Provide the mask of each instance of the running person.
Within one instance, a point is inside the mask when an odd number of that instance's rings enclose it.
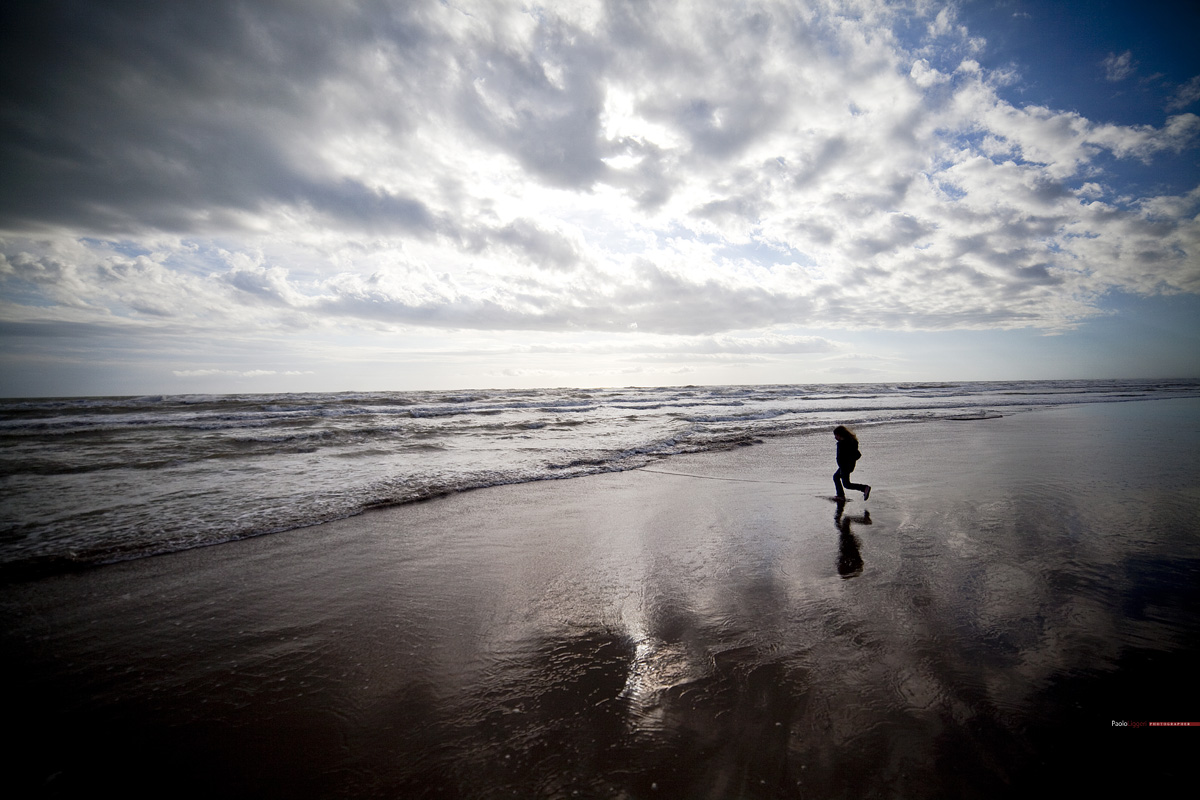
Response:
[[[854,433],[844,426],[840,425],[834,429],[834,435],[837,442],[836,458],[839,469],[834,473],[833,478],[837,497],[845,499],[844,488],[861,491],[864,500],[868,500],[871,489],[869,485],[852,483],[849,479],[857,461],[861,456],[858,447],[858,440]]]

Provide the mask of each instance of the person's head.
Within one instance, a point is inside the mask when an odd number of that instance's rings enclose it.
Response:
[[[842,425],[838,425],[833,431],[835,438],[841,440],[845,439],[846,440],[857,441],[856,435],[849,429]]]

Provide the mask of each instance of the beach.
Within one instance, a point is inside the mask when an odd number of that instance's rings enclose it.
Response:
[[[1200,399],[1174,399],[1059,407],[983,419],[863,426],[857,480],[875,487],[868,502],[852,491],[844,510],[832,501],[833,436],[793,435],[733,449],[677,455],[634,470],[486,488],[374,511],[312,527],[0,586],[4,647],[17,688],[12,723],[26,734],[12,754],[16,783],[33,796],[88,797],[108,788],[128,793],[239,797],[726,797],[1003,796],[1052,782],[1076,735],[1118,736],[1111,722],[1194,719],[1198,708],[1189,685],[1200,661]]]

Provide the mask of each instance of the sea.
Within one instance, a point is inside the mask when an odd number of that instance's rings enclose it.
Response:
[[[826,434],[837,423],[860,428],[901,423],[952,424],[1071,404],[1129,402],[1200,395],[1200,380],[1056,380],[1052,381],[739,386],[100,397],[0,400],[0,579],[10,580],[173,552],[301,528],[385,507],[491,486],[644,468],[680,454],[753,445],[770,437]],[[797,463],[797,477],[811,468]]]

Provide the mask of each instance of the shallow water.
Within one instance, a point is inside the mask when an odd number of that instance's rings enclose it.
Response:
[[[958,424],[881,427],[863,435],[864,458],[854,476],[876,486],[869,504],[853,497],[843,511],[830,501],[833,441],[801,436],[734,451],[677,457],[658,472],[610,474],[540,485],[502,487],[381,512],[319,528],[5,588],[4,612],[15,623],[4,636],[26,688],[15,722],[56,745],[20,760],[49,788],[71,796],[108,784],[151,787],[162,774],[197,793],[265,797],[726,797],[1002,796],[1077,779],[1079,737],[1113,735],[1111,721],[1195,718],[1190,683],[1200,662],[1200,520],[1200,404],[1181,400],[1070,408]]]
[[[1154,398],[1200,396],[1200,381],[1075,381],[501,390],[468,393],[412,392],[0,400],[0,580],[165,553],[314,525],[376,508],[482,487],[624,470],[667,460],[678,454],[723,449],[769,438],[826,430],[838,423],[870,426],[899,421],[922,422],[1020,411],[1062,404],[1124,402]]]

